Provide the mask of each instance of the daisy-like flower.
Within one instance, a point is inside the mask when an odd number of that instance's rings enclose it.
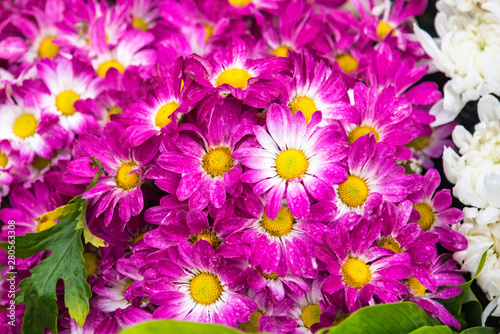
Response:
[[[212,245],[205,240],[200,240],[194,245],[186,241],[180,242],[178,249],[178,258],[175,262],[166,258],[159,261],[158,266],[148,269],[144,274],[146,280],[151,280],[147,285],[152,292],[150,298],[151,303],[159,306],[153,313],[154,319],[163,318],[210,323],[218,323],[228,326],[234,327],[238,322],[243,323],[250,320],[250,314],[257,309],[256,304],[243,295],[233,290],[231,285],[237,278],[240,271],[221,258],[215,256]],[[163,277],[166,279],[159,282],[158,277]]]
[[[345,182],[335,187],[337,195],[336,202],[338,209],[337,218],[348,212],[355,212],[358,214],[363,214],[379,205],[382,200],[385,201],[395,203],[405,199],[408,193],[408,186],[415,187],[420,186],[415,181],[414,175],[404,175],[404,167],[400,166],[396,166],[396,159],[394,153],[394,146],[381,143],[377,143],[375,138],[371,133],[357,139],[351,147],[348,157],[348,176]]]
[[[242,182],[255,183],[252,190],[257,194],[266,194],[266,215],[271,219],[275,219],[278,215],[284,196],[291,213],[298,218],[308,218],[310,211],[310,204],[308,194],[320,201],[333,196],[331,185],[342,183],[345,179],[347,173],[340,162],[345,156],[345,147],[339,140],[341,135],[335,126],[317,127],[321,120],[321,112],[314,113],[308,124],[302,112],[291,113],[288,107],[276,104],[272,104],[267,113],[267,132],[264,127],[254,126],[254,132],[257,140],[261,147],[239,149],[234,154],[234,158],[242,158],[242,164],[249,168],[242,176]]]
[[[325,241],[330,248],[318,247],[315,252],[319,259],[325,263],[330,274],[323,283],[322,290],[327,293],[334,293],[340,290],[345,290],[347,305],[353,305],[358,297],[363,306],[371,301],[374,295],[378,296],[383,302],[398,302],[398,297],[405,294],[409,290],[400,281],[410,275],[410,255],[405,253],[399,253],[392,256],[382,256],[371,251],[373,243],[380,233],[381,227],[380,221],[361,218],[350,232],[345,223],[339,223],[331,233],[325,234]]]
[[[249,55],[249,47],[240,37],[233,37],[227,46],[215,52],[207,60],[195,54],[185,58],[185,73],[195,81],[197,85],[191,84],[184,93],[196,102],[209,95],[217,97],[231,95],[249,105],[256,108],[263,108],[268,107],[271,101],[276,98],[278,94],[276,77],[278,73],[289,69],[289,59],[278,57],[266,59],[250,60]]]
[[[442,246],[452,251],[459,251],[467,248],[467,242],[464,236],[453,230],[450,225],[456,224],[460,222],[464,215],[462,211],[456,208],[450,208],[452,201],[451,193],[449,189],[443,189],[435,193],[441,181],[438,171],[434,169],[430,169],[425,174],[421,190],[411,193],[408,197],[413,204],[414,211],[409,221],[415,221],[421,226],[424,231],[431,231],[439,234],[439,240]]]
[[[404,99],[400,97],[395,97],[395,92],[393,87],[384,88],[379,94],[378,88],[368,88],[362,83],[357,83],[353,90],[354,105],[359,123],[351,123],[343,122],[347,135],[349,143],[352,144],[362,136],[372,133],[377,142],[389,143],[395,146],[397,157],[401,159],[409,159],[412,155],[409,149],[403,146],[419,135],[419,129],[411,117],[412,111],[411,105]]]
[[[154,28],[160,15],[159,16],[158,6],[161,2],[157,0],[122,0],[117,3],[128,7],[132,25],[135,28],[140,29],[144,31]]]
[[[163,134],[167,135],[169,139],[175,139],[176,132],[178,123],[181,119],[182,115],[188,111],[182,102],[181,93],[182,69],[182,63],[178,58],[170,68],[166,69],[162,65],[158,65],[153,77],[154,81],[155,94],[148,96],[147,101],[139,100],[129,106],[125,112],[118,115],[117,120],[127,128],[125,136],[128,138],[132,146],[137,146],[153,136]]]
[[[308,123],[316,110],[321,111],[324,120],[334,119],[359,124],[360,118],[351,105],[347,101],[346,86],[339,74],[334,72],[323,62],[317,62],[311,54],[306,52],[300,54],[293,52],[290,57],[294,67],[294,75],[290,83],[289,77],[284,77],[285,82],[283,86],[284,88],[280,97],[281,101],[288,105],[293,114],[300,110],[304,115]]]
[[[68,183],[81,184],[90,183],[97,170],[88,156],[97,158],[108,175],[103,175],[95,186],[81,196],[86,199],[91,199],[89,206],[94,207],[94,218],[104,213],[104,222],[106,226],[111,222],[115,207],[118,206],[118,214],[123,223],[127,223],[131,217],[139,215],[144,206],[143,194],[140,187],[143,180],[143,174],[146,166],[156,154],[156,147],[139,146],[132,149],[123,135],[125,129],[115,122],[110,122],[104,128],[102,137],[98,138],[91,134],[87,134],[80,137],[80,145],[88,157],[84,157],[71,161],[68,166],[68,170],[63,174],[63,180]],[[151,143],[145,141],[145,145]]]
[[[88,131],[89,128],[97,128],[96,120],[89,114],[80,113],[77,109],[77,101],[87,99],[94,99],[101,93],[104,88],[102,78],[97,77],[91,66],[75,58],[71,59],[60,57],[55,61],[51,59],[42,59],[37,65],[37,69],[41,78],[50,91],[50,95],[44,94],[39,94],[40,107],[42,108],[42,112],[59,116],[59,122],[64,129],[71,133],[82,134]]]
[[[182,175],[176,194],[180,202],[189,199],[189,208],[194,209],[204,209],[209,202],[217,208],[221,207],[226,199],[226,192],[234,195],[241,190],[241,186],[238,188],[242,171],[238,158],[231,156],[243,137],[251,133],[252,126],[256,122],[252,119],[253,113],[241,113],[241,102],[231,98],[226,100],[212,115],[208,121],[209,125],[205,135],[193,125],[185,129],[195,131],[201,140],[201,144],[186,133],[181,133],[174,144],[174,148],[166,148],[167,150],[158,157],[158,165],[168,171]]]

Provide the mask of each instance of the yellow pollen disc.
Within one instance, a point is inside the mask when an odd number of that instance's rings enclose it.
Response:
[[[108,116],[107,118],[109,123],[110,119],[110,116],[113,115],[119,114],[123,112],[123,110],[117,106],[114,107],[108,111]]]
[[[170,117],[179,106],[179,104],[175,102],[170,102],[168,103],[167,103],[159,109],[155,118],[155,125],[159,127],[159,128],[163,128],[164,126],[169,124],[171,121]]]
[[[357,258],[350,257],[346,261],[342,267],[343,282],[347,285],[355,287],[359,290],[364,286],[370,282],[371,276],[371,272],[369,267],[362,261]]]
[[[348,139],[349,143],[352,144],[359,138],[369,133],[373,134],[377,142],[379,141],[379,135],[377,131],[372,127],[368,126],[358,126],[352,130],[349,134]]]
[[[430,138],[428,137],[417,137],[405,145],[410,148],[414,148],[417,151],[421,151],[427,147],[430,143]]]
[[[261,272],[260,275],[264,278],[270,280],[277,280],[281,277],[275,272],[273,272],[269,274],[265,274]]]
[[[287,209],[282,207],[279,212],[277,216],[274,220],[270,220],[265,212],[264,213],[261,223],[262,228],[268,233],[273,236],[280,237],[288,234],[292,229],[294,222],[294,217],[291,212]]]
[[[0,166],[4,169],[8,162],[8,160],[7,156],[0,152]]]
[[[141,239],[142,240],[146,232],[141,232],[143,233],[140,233],[134,237],[132,242],[134,243],[138,243]]]
[[[41,43],[38,50],[38,54],[40,58],[46,57],[48,58],[52,58],[56,56],[60,49],[60,47],[52,42],[52,40],[56,38],[56,36],[52,36],[45,38]]]
[[[403,251],[400,246],[399,244],[394,238],[390,236],[391,237],[383,238],[381,241],[379,245],[379,246],[393,251],[393,252],[397,254],[402,252]]]
[[[23,114],[17,118],[14,124],[13,131],[15,135],[22,139],[33,136],[37,132],[38,123],[34,115],[30,114]]]
[[[84,252],[83,255],[85,262],[85,268],[87,273],[87,277],[95,276],[98,272],[99,258],[95,253],[91,252]]]
[[[52,212],[48,212],[34,220],[38,222],[37,228],[37,232],[40,232],[48,229],[52,227],[58,223],[54,220],[59,218],[58,217],[53,210]]]
[[[253,0],[229,0],[229,3],[233,6],[238,6],[242,7],[246,6],[251,2],[253,2]]]
[[[251,77],[250,73],[243,69],[233,68],[232,69],[228,69],[222,72],[217,78],[216,82],[216,86],[219,86],[223,84],[228,84],[235,88],[239,88],[242,89],[246,88],[248,81]]]
[[[320,316],[322,312],[319,305],[309,305],[302,309],[301,318],[306,328],[310,329],[312,325],[319,322],[320,320]]]
[[[202,160],[202,166],[205,172],[213,177],[223,176],[223,174],[229,171],[233,168],[234,164],[234,160],[231,156],[232,152],[228,147],[219,146],[214,148],[210,148],[208,152],[205,155]]]
[[[283,46],[279,46],[279,47],[273,50],[272,53],[273,54],[276,56],[281,57],[287,57],[287,51],[291,49],[290,47]]]
[[[263,315],[263,313],[258,310],[253,312],[252,311],[250,319],[248,322],[242,323],[239,324],[239,328],[245,333],[258,333],[258,324],[260,319]]]
[[[347,205],[354,208],[359,206],[363,204],[368,196],[369,190],[367,186],[365,181],[361,178],[353,175],[349,175],[346,181],[339,186],[338,190],[338,194],[341,200]]]
[[[205,37],[205,42],[208,43],[211,36],[213,36],[214,31],[214,27],[211,25],[204,24],[205,33],[206,39]]]
[[[74,107],[74,103],[80,99],[79,95],[72,91],[64,91],[59,94],[56,98],[56,106],[59,111],[65,116],[70,116],[76,113],[76,111]]]
[[[132,24],[134,28],[140,29],[144,31],[146,31],[148,29],[148,25],[147,24],[143,19],[139,18],[134,18]]]
[[[215,275],[207,272],[203,272],[196,275],[189,283],[191,295],[194,301],[200,304],[205,305],[209,305],[215,303],[220,297],[223,291],[223,288],[218,277]]]
[[[194,234],[187,240],[193,244],[196,244],[196,242],[202,239],[203,239],[209,242],[213,247],[215,250],[221,243],[221,242],[215,232],[207,230],[202,230],[202,232],[200,233]]]
[[[32,163],[33,166],[39,170],[43,170],[44,169],[48,166],[52,159],[47,159],[36,156],[33,162]]]
[[[306,121],[307,124],[311,118],[313,113],[317,110],[318,110],[313,100],[310,98],[304,95],[305,96],[298,96],[293,99],[292,100],[288,105],[292,113],[293,114],[294,114],[298,111],[302,111],[305,117]]]
[[[426,291],[425,285],[424,287],[417,278],[409,278],[409,279],[405,279],[403,282],[410,287],[413,292],[414,295],[424,295]]]
[[[111,60],[106,62],[105,62],[99,66],[96,72],[100,77],[105,78],[107,72],[110,68],[114,68],[118,70],[122,75],[125,69],[123,65],[119,62],[115,60]]]
[[[432,226],[434,222],[434,213],[433,208],[426,203],[417,203],[419,204],[414,204],[413,207],[414,208],[420,213],[420,219],[417,223],[421,226],[424,231],[428,231]]]
[[[380,21],[377,27],[377,30],[376,30],[378,37],[382,39],[386,37],[386,36],[392,29],[391,25],[388,24],[388,23],[381,21]],[[394,36],[395,34],[395,30],[392,34]]]
[[[308,160],[303,152],[295,149],[288,149],[288,150],[281,152],[276,159],[276,169],[279,175],[284,179],[288,181],[301,176],[306,173],[309,165]]]
[[[344,54],[340,55],[335,58],[340,67],[345,73],[350,74],[358,69],[358,61],[355,57],[350,54]]]
[[[132,167],[137,166],[137,164],[134,160],[130,162],[124,162],[118,169],[115,177],[115,181],[118,187],[122,188],[124,190],[128,191],[132,189],[137,187],[137,184],[140,180],[140,175],[136,173],[130,174],[132,170]]]

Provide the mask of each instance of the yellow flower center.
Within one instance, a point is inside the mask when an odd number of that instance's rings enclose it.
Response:
[[[134,28],[140,29],[144,31],[146,31],[148,29],[148,25],[147,24],[143,19],[135,17],[132,24]]]
[[[371,276],[371,272],[369,267],[362,261],[357,258],[350,257],[346,261],[342,267],[343,282],[347,285],[355,287],[359,290],[364,286],[370,282]]]
[[[0,152],[0,166],[4,169],[8,162],[8,160],[7,156]]]
[[[30,114],[23,114],[17,118],[14,124],[13,131],[15,135],[22,139],[33,136],[37,132],[38,123],[34,115]]]
[[[288,181],[301,176],[306,173],[309,165],[308,160],[303,152],[295,149],[288,149],[288,150],[281,152],[276,159],[276,169],[279,175],[284,179]]]
[[[233,168],[234,164],[234,160],[231,156],[232,152],[228,147],[219,146],[214,148],[210,148],[208,152],[205,155],[202,160],[202,166],[205,172],[213,177],[223,176],[223,174],[229,171]]]
[[[80,99],[79,95],[72,91],[64,91],[59,94],[56,98],[56,106],[59,111],[65,116],[69,116],[74,115],[76,111],[74,107],[74,103]]]
[[[213,36],[214,31],[214,27],[211,25],[204,24],[205,33],[206,39],[205,37],[205,42],[208,43],[211,36]]]
[[[310,329],[312,325],[319,322],[320,320],[320,316],[322,312],[319,305],[315,304],[316,305],[309,305],[303,308],[301,315],[301,320],[303,321],[305,328],[306,326],[309,330]]]
[[[216,233],[212,231],[203,229],[201,233],[194,234],[189,237],[188,241],[192,243],[192,244],[196,244],[196,242],[202,239],[203,239],[209,242],[213,247],[215,250],[221,243]]]
[[[228,84],[235,88],[239,88],[243,89],[247,86],[248,80],[252,77],[249,72],[243,69],[233,68],[232,69],[228,69],[222,72],[218,77],[216,81],[216,85],[219,86],[223,84]]]
[[[280,237],[288,234],[292,229],[294,222],[294,217],[288,209],[281,207],[278,214],[274,220],[270,220],[265,212],[264,213],[261,223],[262,228],[269,234],[273,236]]]
[[[48,58],[52,58],[56,56],[60,49],[60,47],[52,42],[52,40],[56,39],[56,36],[51,36],[46,38],[41,42],[38,50],[38,54],[40,58],[46,57]]]
[[[117,106],[114,107],[108,111],[108,116],[107,118],[109,123],[110,119],[110,116],[113,115],[119,114],[123,112],[123,110]]]
[[[377,30],[376,30],[378,37],[382,39],[386,37],[386,36],[392,29],[391,25],[388,24],[388,23],[381,21],[380,21],[377,27]],[[392,34],[394,36],[395,34],[395,30]]]
[[[140,233],[134,237],[132,241],[133,243],[137,243],[141,240],[142,240],[146,232],[142,232]]]
[[[46,159],[38,156],[37,155],[32,163],[32,165],[40,171],[44,169],[48,166],[52,159]]]
[[[381,247],[391,250],[395,253],[397,254],[402,252],[403,251],[400,246],[399,244],[393,237],[389,236],[390,237],[384,238],[382,239],[379,245]]]
[[[304,95],[305,96],[297,96],[294,98],[292,100],[288,105],[293,115],[294,114],[300,110],[304,115],[306,120],[306,124],[311,118],[313,113],[317,110],[318,110],[313,100],[310,98]]]
[[[134,160],[129,162],[124,162],[118,169],[116,174],[115,179],[117,186],[124,190],[128,191],[136,187],[138,182],[140,181],[140,175],[136,173],[130,174],[132,170],[132,167],[137,166],[137,164]]]
[[[344,54],[340,55],[335,58],[340,67],[345,73],[350,74],[358,69],[358,61],[355,57],[350,54]]]
[[[414,204],[413,207],[414,208],[418,211],[420,215],[420,219],[417,223],[421,226],[424,231],[428,231],[432,226],[434,222],[434,212],[432,207],[426,203],[417,203],[419,204]]]
[[[229,0],[229,3],[233,6],[238,6],[243,7],[247,5],[251,2],[253,2],[253,0]]]
[[[281,277],[275,272],[273,272],[269,274],[265,274],[262,272],[259,274],[264,278],[270,280],[277,280]]]
[[[358,126],[352,130],[349,134],[348,139],[349,143],[352,144],[359,138],[369,133],[373,134],[377,142],[379,141],[379,135],[377,131],[372,127],[368,126]]]
[[[91,277],[97,274],[98,272],[99,258],[95,253],[91,252],[84,252],[83,255],[85,262],[85,269],[87,273],[87,277]]]
[[[163,128],[166,124],[167,126],[171,121],[170,117],[179,106],[179,104],[175,102],[169,102],[162,106],[157,113],[155,120],[155,125],[159,127],[159,128]]]
[[[56,225],[55,219],[58,219],[59,216],[53,211],[46,213],[40,217],[35,219],[38,223],[37,228],[37,232],[41,232],[50,228]]]
[[[365,201],[369,194],[369,190],[367,186],[365,181],[361,178],[353,175],[349,175],[346,181],[339,186],[338,190],[338,194],[341,200],[347,205],[354,208],[362,205]]]
[[[110,68],[114,68],[118,70],[122,75],[124,73],[125,67],[119,62],[115,60],[111,60],[106,62],[105,62],[99,66],[96,72],[100,77],[105,78],[107,72]]]
[[[215,303],[220,297],[223,291],[223,288],[218,277],[211,273],[203,272],[196,275],[189,283],[191,295],[194,301],[200,304],[205,305],[209,305]]]
[[[239,328],[245,333],[258,333],[258,324],[260,319],[263,315],[263,313],[258,310],[253,312],[252,311],[250,319],[248,322],[242,323],[239,324]]]
[[[417,278],[409,278],[409,279],[405,279],[403,282],[410,287],[413,292],[414,295],[424,295],[426,291],[425,285],[424,287]]]
[[[272,51],[272,54],[279,57],[287,57],[287,51],[292,49],[289,47],[284,46],[280,46],[278,47]]]
[[[418,137],[414,139],[407,144],[406,145],[407,147],[416,149],[414,150],[416,151],[421,151],[430,145],[430,141],[429,137]]]

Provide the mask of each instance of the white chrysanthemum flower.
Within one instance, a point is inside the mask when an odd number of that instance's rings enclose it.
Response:
[[[441,109],[450,119],[442,119],[443,123],[453,120],[467,102],[479,99],[479,97],[492,93],[500,95],[500,20],[496,15],[489,13],[474,15],[449,15],[441,12],[436,15],[435,23],[437,32],[440,37],[440,43],[436,43],[429,34],[415,26],[415,34],[425,50],[433,60],[437,68],[452,79],[444,86],[444,97],[442,104],[438,104],[431,113],[436,114]]]
[[[445,11],[444,6],[448,7],[462,13],[482,13],[488,11],[494,13],[499,17],[500,9],[500,0],[443,0],[437,2],[436,5],[439,11]]]

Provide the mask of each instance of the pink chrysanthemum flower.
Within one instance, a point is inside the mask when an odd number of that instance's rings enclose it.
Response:
[[[42,59],[37,65],[37,69],[41,78],[50,91],[50,95],[42,93],[38,95],[42,112],[58,116],[60,125],[70,133],[82,134],[93,128],[97,128],[97,123],[93,116],[89,114],[79,112],[78,107],[78,101],[88,99],[94,99],[101,93],[104,88],[102,78],[97,77],[91,66],[75,58],[71,59],[60,57],[55,61],[51,59]]]
[[[275,219],[280,209],[283,198],[285,198],[292,214],[298,218],[308,218],[310,211],[310,204],[309,195],[318,200],[331,198],[333,189],[332,185],[338,184],[345,180],[346,172],[340,162],[345,156],[345,146],[339,140],[340,134],[335,126],[317,127],[321,120],[321,112],[315,113],[307,125],[303,112],[291,113],[290,108],[276,104],[272,104],[267,113],[266,129],[260,126],[254,126],[254,132],[257,140],[261,147],[247,148],[236,151],[233,156],[242,159],[242,164],[249,168],[242,176],[242,182],[255,183],[252,190],[257,194],[266,194],[266,214],[271,219]]]
[[[241,193],[240,179],[242,171],[238,158],[234,158],[232,154],[244,136],[250,134],[254,122],[253,113],[241,113],[241,103],[234,99],[229,99],[212,114],[205,136],[194,126],[186,127],[186,130],[193,130],[201,140],[201,143],[191,137],[186,133],[181,133],[173,145],[160,155],[157,162],[159,166],[171,172],[183,174],[175,193],[180,201],[189,200],[189,208],[194,209],[203,209],[210,203],[217,208],[221,208],[226,199],[226,192],[235,195],[239,192]]]
[[[354,106],[360,122],[354,124],[343,122],[347,135],[349,143],[352,144],[359,138],[369,133],[373,134],[377,142],[390,143],[396,147],[396,154],[399,159],[408,159],[412,157],[410,150],[405,145],[420,134],[418,125],[411,119],[412,107],[405,99],[395,96],[394,87],[389,87],[384,89],[379,93],[378,89],[374,88],[368,88],[362,83],[357,83],[353,90],[354,102]]]
[[[348,157],[348,176],[345,182],[335,187],[337,193],[336,204],[338,208],[337,218],[348,212],[355,212],[358,214],[362,214],[375,208],[383,201],[396,203],[406,199],[408,192],[408,186],[416,187],[414,176],[404,174],[404,167],[396,166],[396,159],[394,153],[394,146],[381,143],[377,143],[373,135],[369,134],[358,138],[351,147]]]
[[[158,7],[162,1],[154,0],[122,0],[117,2],[118,4],[123,5],[129,8],[129,18],[134,28],[139,29],[146,31],[154,28],[160,16],[159,13]]]
[[[95,217],[99,216],[104,213],[104,222],[106,226],[111,222],[114,212],[115,206],[118,206],[118,214],[121,220],[125,223],[129,221],[131,217],[139,215],[143,209],[144,205],[143,195],[140,187],[143,180],[143,174],[147,165],[155,155],[157,148],[144,146],[144,147],[131,148],[123,134],[125,129],[115,122],[110,122],[104,128],[102,137],[98,138],[93,135],[87,134],[80,137],[80,143],[83,150],[91,157],[97,158],[108,175],[103,175],[95,186],[81,196],[86,199],[91,199],[89,205],[96,208],[93,212]],[[66,183],[85,184],[90,182],[97,170],[88,157],[83,157],[70,162],[67,170],[62,177]]]
[[[256,304],[243,295],[233,290],[232,284],[238,277],[240,270],[232,266],[222,258],[216,256],[211,244],[205,240],[200,240],[194,245],[186,241],[180,243],[178,249],[177,260],[161,259],[156,266],[149,269],[144,273],[148,288],[151,292],[150,302],[155,305],[160,305],[153,313],[154,319],[162,318],[210,323],[218,323],[233,327],[239,322],[245,322],[250,320],[250,313],[256,310]]]
[[[450,225],[456,224],[460,222],[464,215],[462,211],[457,208],[450,208],[452,201],[452,197],[449,189],[443,189],[435,193],[441,181],[440,176],[438,171],[434,169],[429,169],[425,175],[422,189],[407,196],[413,204],[413,211],[410,220],[418,223],[424,231],[431,231],[439,234],[439,241],[443,247],[452,251],[458,251],[466,249],[467,245],[467,240],[462,234],[452,229]]]
[[[276,98],[279,93],[276,86],[276,77],[279,72],[289,69],[289,59],[279,57],[266,59],[251,60],[249,54],[250,50],[248,45],[241,39],[237,37],[233,37],[227,46],[214,52],[207,60],[195,54],[185,58],[186,74],[194,80],[196,84],[191,84],[186,91],[186,95],[196,102],[209,95],[219,98],[230,94],[246,104],[256,108],[266,108],[272,100]]]
[[[294,67],[292,80],[287,77],[283,77],[284,82],[283,89],[280,98],[283,103],[287,104],[292,112],[302,111],[308,123],[314,112],[318,110],[321,111],[324,120],[334,119],[357,124],[361,121],[360,116],[349,103],[346,93],[346,86],[340,75],[331,70],[324,62],[317,62],[313,56],[309,53],[304,53],[300,54],[292,52],[290,58]]]

